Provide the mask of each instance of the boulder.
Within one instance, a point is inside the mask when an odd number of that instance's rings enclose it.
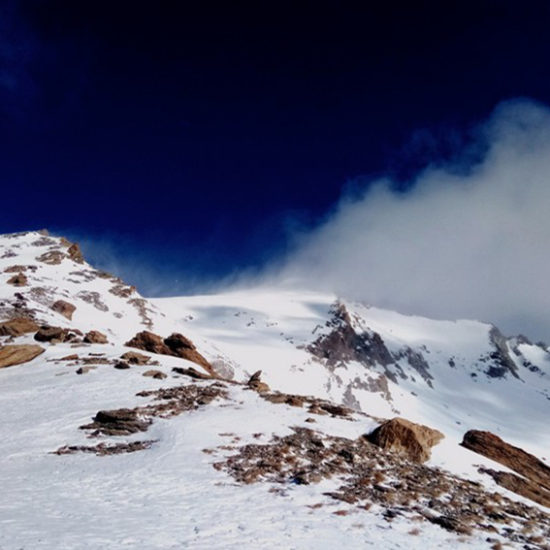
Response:
[[[260,393],[271,391],[269,387],[265,382],[261,381],[261,375],[262,371],[258,370],[251,376],[246,385],[251,389]]]
[[[78,244],[74,243],[68,248],[67,253],[68,257],[72,260],[77,263],[84,263],[84,258],[80,248]]]
[[[16,337],[25,334],[38,331],[39,326],[31,319],[25,318],[16,318],[0,323],[0,336],[11,336]]]
[[[85,334],[83,341],[86,343],[95,344],[107,344],[108,342],[106,335],[96,330],[92,330]]]
[[[69,320],[72,320],[73,312],[76,310],[76,306],[67,302],[63,300],[57,300],[51,307],[52,310],[60,314]]]
[[[215,371],[210,364],[196,349],[193,343],[181,334],[174,333],[165,339],[149,331],[142,331],[124,345],[131,347],[154,353],[178,357],[191,361],[199,365],[212,375],[215,375]]]
[[[22,273],[18,273],[7,280],[7,283],[12,285],[16,287],[19,287],[26,286],[28,282],[27,276]]]
[[[25,363],[34,359],[45,351],[41,346],[35,345],[7,345],[0,348],[0,368],[3,368]]]
[[[125,370],[130,368],[130,365],[127,363],[123,361],[117,361],[119,362],[115,363],[114,368],[120,370]]]
[[[423,425],[414,423],[402,418],[397,417],[383,423],[366,437],[372,443],[382,448],[404,455],[410,460],[417,462],[424,462],[430,458],[431,452],[431,448],[441,441],[445,437],[442,433],[436,430]]]
[[[35,340],[41,342],[47,342],[54,343],[59,342],[74,341],[77,337],[76,331],[74,330],[58,327],[46,325],[42,325],[34,337]]]

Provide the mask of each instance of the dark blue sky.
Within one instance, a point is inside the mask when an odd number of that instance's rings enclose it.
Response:
[[[83,240],[90,259],[109,265],[109,258],[93,241],[121,258],[120,273],[152,293],[151,275],[168,287],[178,278],[181,293],[190,280],[213,279],[262,263],[282,253],[288,245],[289,226],[313,224],[332,207],[348,184],[382,174],[391,176],[406,190],[406,180],[428,161],[453,156],[468,139],[470,129],[504,99],[525,95],[549,104],[550,4],[546,1],[387,2],[361,8],[341,2],[117,2],[113,1],[4,1],[0,6],[0,133],[1,233],[42,227]],[[147,277],[133,267],[140,263],[148,265]]]

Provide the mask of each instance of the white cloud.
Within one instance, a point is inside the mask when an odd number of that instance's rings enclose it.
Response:
[[[360,198],[343,197],[335,210],[319,227],[299,237],[299,245],[282,270],[283,280],[326,288],[352,298],[405,312],[441,318],[475,318],[495,323],[508,333],[523,332],[534,339],[550,339],[550,110],[531,101],[519,100],[501,104],[478,132],[488,149],[481,162],[461,175],[451,166],[428,169],[418,176],[410,191],[403,193],[392,192],[390,181],[375,181]]]

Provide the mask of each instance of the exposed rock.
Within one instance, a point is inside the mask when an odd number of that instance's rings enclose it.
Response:
[[[58,361],[76,361],[79,359],[79,355],[77,354],[71,354],[58,359]]]
[[[525,451],[506,442],[491,432],[486,431],[470,430],[465,434],[461,445],[475,452],[493,460],[507,467],[525,477],[543,486],[550,492],[550,467],[545,464],[535,456]]]
[[[73,314],[77,307],[67,301],[61,300],[57,300],[51,307],[52,310],[60,314],[69,320],[73,320],[72,319]]]
[[[12,285],[16,287],[22,287],[27,285],[28,284],[28,280],[26,276],[22,273],[18,273],[7,280],[7,283]]]
[[[0,336],[10,336],[17,337],[29,333],[37,331],[39,327],[32,319],[24,318],[16,318],[0,323]]]
[[[154,353],[179,357],[196,363],[203,367],[210,375],[216,375],[209,362],[197,351],[193,343],[181,334],[175,333],[163,340],[161,337],[149,331],[142,331],[124,345]]]
[[[192,367],[186,368],[179,367],[175,367],[171,370],[178,374],[189,376],[192,378],[205,380],[214,378],[209,374],[198,371]]]
[[[508,373],[512,374],[515,378],[519,378],[517,366],[510,355],[507,340],[497,327],[492,326],[489,334],[490,341],[494,346],[496,350],[490,353],[489,358],[494,364],[490,365],[486,372],[487,375],[492,378],[503,378]]]
[[[94,430],[94,436],[99,434],[112,436],[121,435],[127,435],[142,431],[146,431],[151,423],[151,419],[143,419],[139,417],[139,411],[136,409],[129,409],[124,408],[113,410],[103,410],[98,412],[94,418],[92,423],[81,427],[81,429],[90,429]]]
[[[76,340],[78,331],[71,329],[46,325],[42,325],[34,337],[35,340],[41,342],[48,342],[52,343],[72,341]]]
[[[16,273],[25,272],[28,270],[32,271],[36,271],[37,267],[33,265],[14,265],[8,267],[4,269],[4,273]]]
[[[84,258],[80,248],[78,244],[74,243],[68,248],[67,253],[68,257],[72,260],[77,263],[84,263]]]
[[[155,378],[153,379],[163,379],[167,378],[167,376],[164,372],[157,370],[148,370],[143,373],[143,376]]]
[[[138,352],[129,351],[121,355],[121,359],[131,364],[140,365],[145,365],[149,363],[151,359],[150,356],[145,355]]]
[[[96,330],[92,330],[85,334],[83,341],[86,343],[95,344],[107,344],[108,342],[106,335]]]
[[[36,258],[37,261],[51,265],[59,265],[67,256],[62,252],[58,250],[52,250],[43,254]]]
[[[90,304],[100,311],[105,312],[109,311],[108,306],[101,300],[101,296],[99,292],[91,291],[80,291],[77,295],[77,297]]]
[[[8,367],[29,362],[37,357],[45,351],[41,346],[35,345],[7,345],[0,348],[0,368]]]
[[[261,381],[261,375],[262,371],[258,370],[251,376],[247,383],[248,387],[259,393],[269,392],[270,390],[269,386],[265,382]]]
[[[124,370],[131,368],[129,367],[131,366],[127,363],[123,361],[118,361],[114,366],[115,369]]]
[[[130,286],[123,284],[117,284],[110,288],[109,292],[115,295],[123,298],[127,298],[131,296],[136,290],[136,286]]]
[[[399,453],[416,462],[424,462],[429,459],[431,453],[430,449],[444,438],[443,434],[437,430],[396,417],[384,423],[378,427],[366,437],[374,444],[387,450]]]

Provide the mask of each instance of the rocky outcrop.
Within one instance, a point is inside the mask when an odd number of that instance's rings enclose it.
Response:
[[[461,445],[468,449],[493,460],[509,468],[529,480],[545,489],[550,503],[550,467],[548,466],[535,456],[525,451],[506,442],[491,432],[486,431],[470,430],[465,434]],[[506,480],[509,484],[511,480]]]
[[[28,284],[28,280],[25,274],[21,273],[18,273],[7,280],[7,283],[16,287],[22,287],[27,285]]]
[[[163,372],[159,370],[146,370],[142,375],[146,377],[151,377],[155,379],[163,379],[167,378],[167,375]]]
[[[246,385],[251,389],[260,393],[271,391],[269,387],[265,382],[261,381],[261,375],[262,371],[258,370],[251,376]]]
[[[71,341],[75,341],[78,337],[78,332],[75,330],[65,328],[46,325],[42,325],[34,337],[35,341],[44,342],[57,343]]]
[[[72,260],[77,263],[84,263],[84,258],[80,248],[78,244],[74,243],[70,245],[67,251],[67,256]]]
[[[96,330],[92,330],[85,334],[83,341],[86,343],[95,344],[107,344],[108,340],[106,335]]]
[[[51,307],[52,310],[58,313],[63,316],[69,320],[73,320],[72,319],[73,314],[77,307],[67,301],[61,300],[57,300]]]
[[[151,359],[150,356],[145,355],[138,352],[129,351],[123,354],[120,358],[125,361],[131,364],[140,365],[145,365],[149,363]]]
[[[173,356],[185,359],[193,362],[199,365],[212,375],[215,375],[214,370],[208,361],[197,351],[195,345],[188,339],[179,333],[174,333],[165,339],[149,331],[142,331],[124,345],[153,353]]]
[[[416,462],[424,462],[430,458],[431,454],[431,448],[441,441],[445,437],[442,433],[426,426],[414,423],[402,418],[394,418],[385,422],[367,436],[368,440],[378,446],[405,456],[409,459]]]
[[[0,348],[0,368],[3,368],[26,363],[34,359],[40,355],[45,351],[41,346],[35,345],[7,345]]]
[[[15,318],[1,323],[0,324],[0,336],[8,336],[17,337],[29,333],[35,332],[40,328],[32,319],[24,318]]]

